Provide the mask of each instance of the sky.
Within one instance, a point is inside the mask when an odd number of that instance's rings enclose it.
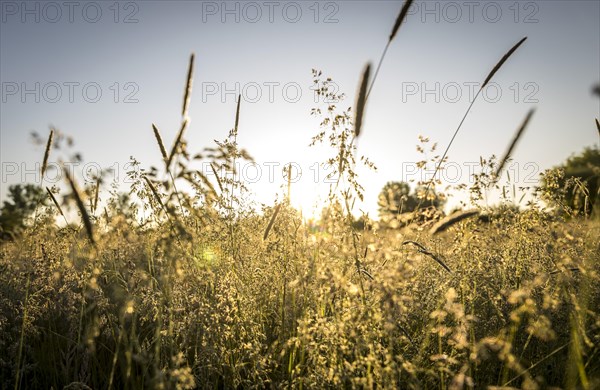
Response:
[[[0,31],[0,162],[2,167],[0,202],[6,199],[8,185],[27,182],[41,183],[39,169],[45,146],[31,143],[32,131],[46,138],[52,126],[75,140],[71,152],[53,151],[49,162],[66,161],[77,151],[84,160],[72,166],[79,180],[84,181],[99,169],[113,168],[112,179],[127,191],[126,174],[132,156],[145,168],[161,166],[161,157],[150,125],[158,125],[168,149],[178,132],[189,56],[195,52],[194,82],[189,111],[190,123],[186,136],[190,152],[198,152],[225,138],[235,122],[236,95],[242,94],[238,142],[256,161],[239,167],[259,203],[272,204],[285,183],[281,168],[292,162],[298,173],[291,189],[292,203],[309,215],[329,187],[324,179],[330,168],[318,165],[334,153],[325,147],[309,148],[311,137],[319,132],[319,119],[310,115],[311,108],[327,106],[313,91],[311,69],[320,69],[347,98],[337,105],[342,109],[353,106],[362,70],[367,62],[377,65],[403,1],[77,1],[71,2],[1,1]],[[529,109],[537,109],[513,156],[509,171],[516,186],[536,186],[539,174],[585,148],[599,144],[593,118],[600,116],[600,99],[592,94],[592,87],[600,82],[600,1],[414,1],[406,20],[390,46],[370,95],[357,152],[368,157],[379,167],[376,172],[358,168],[366,199],[355,207],[377,217],[377,195],[386,182],[429,178],[416,171],[416,162],[422,158],[416,149],[421,134],[438,143],[438,155],[447,145],[470,102],[470,98],[499,59],[522,37],[529,37],[498,72],[475,103],[448,154],[450,164],[442,179],[445,184],[470,183],[481,157],[501,156]],[[65,181],[58,170],[49,170],[42,185],[61,185]],[[458,193],[450,205],[465,196]]]

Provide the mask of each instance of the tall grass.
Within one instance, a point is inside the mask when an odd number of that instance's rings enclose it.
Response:
[[[362,133],[368,96],[376,77],[367,66],[358,87],[354,115],[327,105],[312,112],[321,119],[321,131],[312,141],[329,143],[333,157],[326,162],[338,167],[321,220],[312,226],[285,200],[258,210],[244,201],[249,194],[239,176],[222,175],[222,170],[234,171],[236,159],[251,159],[237,143],[241,98],[237,101],[234,126],[225,139],[191,157],[184,148],[194,61],[192,54],[185,88],[182,124],[168,155],[157,127],[152,125],[165,169],[128,172],[132,192],[140,201],[137,206],[121,194],[113,193],[106,202],[104,222],[89,213],[75,178],[67,174],[68,191],[83,224],[57,227],[53,217],[64,212],[52,190],[46,189],[54,204],[39,207],[43,215],[16,240],[0,245],[0,377],[3,388],[343,388],[428,388],[451,389],[513,386],[530,389],[555,387],[592,389],[600,386],[600,255],[600,225],[591,219],[569,219],[534,204],[522,212],[503,206],[483,220],[478,210],[459,213],[441,221],[425,235],[425,226],[402,230],[369,228],[374,222],[365,217],[365,229],[356,228],[353,217],[354,201],[363,197],[355,162],[372,163],[360,157],[354,139]],[[499,174],[532,115],[530,111],[497,169]],[[523,41],[519,42],[498,63],[483,82],[487,83]],[[388,47],[405,17],[410,2],[406,2],[388,41]],[[197,159],[210,165],[213,179],[193,167]],[[325,86],[317,92],[327,97],[339,97]],[[191,191],[178,191],[175,183],[188,182]],[[492,181],[479,180],[477,186],[494,186]],[[98,179],[95,196],[102,189]]]

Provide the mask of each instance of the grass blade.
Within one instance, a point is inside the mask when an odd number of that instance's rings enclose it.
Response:
[[[169,160],[168,159],[168,156],[161,136],[159,130],[155,125],[156,124],[152,124],[152,126],[154,133],[156,139],[162,156],[165,161]]]
[[[471,110],[475,102],[483,89],[506,61],[527,38],[528,37],[524,37],[507,52],[494,67],[488,75],[467,109],[461,120],[450,141],[440,159],[434,171],[432,178],[427,182],[426,189],[426,193],[428,192],[442,164],[445,160],[446,156],[458,133]],[[415,211],[419,209],[422,203],[422,199],[415,210]]]
[[[97,209],[98,200],[99,196],[99,190],[101,182],[101,178],[99,177],[98,176],[97,180],[95,192],[94,201],[94,206],[92,211],[93,215]]]
[[[158,192],[155,187],[151,181],[148,177],[144,175],[143,177],[151,190],[151,191],[161,207],[166,213],[167,211],[163,202],[158,193]]]
[[[413,0],[407,0],[404,4],[396,20],[396,21],[389,38],[389,43],[393,40],[396,35],[406,16],[413,2]]]
[[[497,169],[495,175],[497,181],[500,176],[501,172],[519,140],[528,124],[532,116],[536,109],[531,109],[528,113],[512,140],[506,152]]]
[[[443,267],[447,272],[452,273],[451,269],[437,256],[415,241],[407,240],[402,243],[402,245],[412,244],[413,245],[417,247],[418,252],[427,255]]]
[[[70,186],[78,208],[81,214],[84,225],[89,239],[92,245],[96,245],[93,232],[93,227],[83,201],[80,195],[80,193],[74,180],[69,173],[68,170],[65,170],[65,175]]]
[[[61,215],[65,221],[68,226],[68,222],[64,213],[57,200],[54,195],[48,187],[45,187],[47,192],[49,195],[52,201]]]
[[[196,173],[202,182],[208,189],[208,195],[210,195],[210,197],[216,198],[217,196],[216,192],[213,185],[212,184],[208,179],[205,174],[198,170],[196,170]]]
[[[213,164],[214,163],[210,163],[210,166],[213,173],[214,174],[217,181],[218,186],[221,192],[222,194],[223,192],[223,188],[219,175],[218,175],[216,170]]]
[[[406,16],[414,0],[407,0],[404,4],[395,23],[387,43],[383,51],[374,74],[373,78],[366,94],[366,99],[368,99],[384,59],[386,55],[388,49],[393,39],[396,35]]]
[[[360,133],[365,110],[367,89],[370,73],[371,68],[371,64],[369,62],[365,68],[363,72],[362,79],[360,87],[355,106],[355,122],[354,120],[355,128],[355,137],[359,137]]]
[[[600,121],[599,123],[598,119],[595,119],[596,126],[598,131],[599,137],[600,135]]]
[[[430,234],[434,235],[441,232],[447,230],[451,226],[465,219],[479,214],[479,210],[468,210],[466,211],[460,211],[452,214],[442,219],[431,228]]]
[[[49,160],[50,148],[51,150],[54,135],[54,131],[55,130],[51,129],[46,146],[42,164],[41,169],[41,174],[42,180],[47,168],[48,158]]]
[[[280,209],[281,205],[282,204],[278,204],[275,208],[274,212],[268,224],[263,237],[263,240],[266,240],[271,229],[275,221]]]
[[[182,140],[183,136],[184,133],[188,123],[188,119],[186,118],[185,118],[179,131],[176,139],[173,145],[171,152],[168,157],[166,164],[166,168],[168,172],[169,171],[172,161],[177,152],[179,146]]]
[[[241,99],[241,95],[238,95],[238,99],[237,103],[236,112],[235,122],[234,129],[236,133],[237,134],[239,122],[240,106]]]
[[[291,177],[292,167],[290,162],[287,167],[287,202],[290,203],[291,199]]]
[[[494,67],[488,75],[485,80],[481,88],[483,89],[485,87],[495,74],[502,66],[508,59],[517,49],[527,38],[528,37],[524,37],[507,52]]]
[[[190,57],[188,72],[187,77],[186,87],[184,95],[183,105],[182,112],[182,116],[184,119],[187,115],[188,108],[191,95],[193,75],[194,60],[195,56],[193,52]]]

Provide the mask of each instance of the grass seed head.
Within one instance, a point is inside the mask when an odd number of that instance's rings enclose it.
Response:
[[[65,175],[68,182],[70,186],[78,208],[81,214],[84,225],[89,239],[93,246],[97,245],[94,238],[93,227],[89,215],[86,209],[83,201],[75,181],[71,176],[67,170],[65,170]]]
[[[391,42],[394,38],[403,22],[413,2],[413,0],[406,0],[397,18],[389,38],[389,42]]]
[[[528,37],[524,37],[507,52],[499,61],[494,67],[488,75],[485,80],[481,87],[482,90],[485,87],[495,74],[503,65],[508,59],[517,49],[527,38]]]
[[[44,155],[41,169],[41,173],[42,179],[46,171],[50,152],[52,145],[54,134],[54,129],[51,129],[46,146]]]
[[[187,77],[186,86],[184,94],[182,113],[182,118],[186,118],[188,109],[191,96],[192,87],[193,79],[193,71],[195,55],[193,52],[190,57],[188,72]]]
[[[362,79],[359,90],[355,106],[355,137],[359,137],[361,129],[365,110],[367,91],[368,86],[371,67],[371,63],[368,63],[365,68],[362,75]]]
[[[169,160],[168,159],[168,156],[161,136],[159,130],[154,123],[152,126],[154,133],[156,139],[162,156],[165,161]]]
[[[531,109],[522,123],[520,127],[513,138],[507,150],[496,171],[495,175],[496,179],[500,177],[501,172],[519,140],[524,132],[532,116],[536,109]]]

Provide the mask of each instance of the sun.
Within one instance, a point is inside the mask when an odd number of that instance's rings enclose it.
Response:
[[[300,180],[296,183],[291,184],[289,193],[290,203],[294,208],[301,212],[304,218],[309,219],[317,219],[320,217],[322,210],[326,205],[327,189],[317,183],[312,183],[308,180]]]

